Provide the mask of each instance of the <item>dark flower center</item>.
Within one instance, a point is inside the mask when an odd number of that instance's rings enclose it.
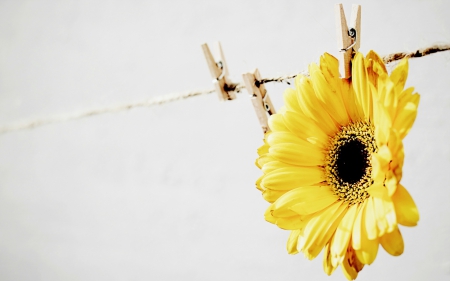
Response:
[[[326,157],[325,173],[327,182],[334,192],[340,199],[350,203],[350,204],[361,203],[370,196],[367,190],[372,185],[372,180],[371,176],[372,172],[371,158],[373,153],[376,153],[377,149],[374,137],[374,128],[369,122],[356,122],[340,128],[336,135],[330,138],[330,143]]]
[[[365,175],[368,164],[368,154],[365,145],[361,143],[358,139],[352,139],[340,146],[337,152],[336,170],[339,177],[345,182],[352,184],[358,182]]]

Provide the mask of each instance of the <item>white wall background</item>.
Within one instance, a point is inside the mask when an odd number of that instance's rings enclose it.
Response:
[[[263,214],[267,204],[253,185],[260,172],[254,165],[256,149],[262,142],[262,135],[248,97],[244,91],[235,101],[221,103],[214,94],[149,108],[140,108],[114,114],[108,114],[0,135],[0,280],[345,280],[339,268],[331,278],[323,274],[321,256],[311,263],[301,255],[291,256],[284,250],[288,233],[264,221]],[[0,126],[116,104],[141,100],[167,93],[211,88],[209,73],[200,48],[200,43],[221,40],[233,82],[240,81],[241,74],[258,67],[264,77],[294,73],[305,69],[325,51],[337,55],[333,1],[140,1],[0,0]],[[381,248],[377,260],[361,272],[358,280],[450,280],[450,274],[450,144],[450,51],[410,61],[410,75],[407,86],[415,86],[422,98],[415,126],[405,141],[406,159],[403,182],[415,199],[422,216],[417,228],[402,228],[406,247],[402,257],[390,257]],[[450,1],[362,1],[362,53],[373,49],[382,55],[400,51],[410,51],[436,43],[450,42]],[[282,106],[281,94],[288,84],[266,86],[276,106]],[[352,2],[344,1],[348,18]]]

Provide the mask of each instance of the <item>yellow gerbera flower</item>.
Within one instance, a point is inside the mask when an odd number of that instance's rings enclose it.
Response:
[[[402,60],[389,76],[385,66],[377,54],[371,50],[365,58],[358,52],[352,61],[352,80],[340,79],[337,59],[326,53],[320,58],[320,66],[312,63],[309,68],[310,77],[300,76],[295,79],[295,89],[287,89],[284,94],[285,105],[278,113],[271,116],[269,122],[270,132],[266,133],[264,143],[258,150],[259,157],[255,163],[264,173],[256,182],[257,188],[262,191],[263,198],[271,203],[265,214],[266,220],[284,229],[291,231],[286,248],[291,255],[302,251],[308,259],[314,259],[324,248],[323,261],[324,271],[329,275],[340,265],[347,279],[355,279],[364,266],[373,262],[377,255],[379,244],[390,254],[396,256],[402,254],[404,245],[398,225],[413,226],[417,224],[419,216],[415,203],[406,189],[400,184],[404,155],[402,140],[411,128],[417,114],[419,95],[413,92],[413,88],[404,89],[408,71],[408,60]]]

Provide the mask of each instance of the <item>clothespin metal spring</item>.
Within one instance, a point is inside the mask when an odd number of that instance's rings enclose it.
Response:
[[[352,38],[353,42],[351,45],[346,48],[341,49],[340,52],[345,52],[349,50],[354,47],[357,41],[357,30],[356,32],[355,28],[350,28],[348,31],[348,35]]]
[[[232,100],[236,98],[236,94],[229,85],[231,85],[228,79],[228,73],[227,66],[220,43],[217,41],[216,47],[217,51],[216,52],[217,58],[219,59],[215,60],[207,44],[202,44],[203,52],[212,78],[213,84],[218,95],[220,100]]]
[[[247,91],[249,94],[256,114],[261,127],[264,133],[269,132],[268,119],[268,115],[272,115],[276,113],[266,89],[265,90],[264,84],[261,83],[261,77],[257,68],[253,73],[244,73],[243,78]]]
[[[221,70],[221,74],[216,78],[212,80],[214,81],[212,82],[219,81],[225,76],[225,72],[224,68],[223,63],[222,61],[218,61],[217,63],[216,61],[216,66]]]

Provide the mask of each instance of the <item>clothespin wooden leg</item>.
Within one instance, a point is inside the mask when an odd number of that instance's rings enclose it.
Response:
[[[335,7],[336,21],[337,31],[338,47],[340,51],[338,57],[340,64],[339,68],[341,76],[341,78],[347,78],[351,77],[351,60],[354,52],[357,52],[360,46],[361,30],[361,5],[353,5],[352,8],[351,22],[350,29],[347,25],[347,22],[343,8],[343,4],[336,4]]]
[[[243,78],[246,88],[249,94],[258,119],[264,133],[269,132],[268,119],[268,115],[276,114],[275,109],[265,88],[264,84],[260,84],[259,81],[261,81],[261,76],[257,68],[253,73],[244,73]]]
[[[228,70],[227,66],[220,43],[221,42],[217,42],[216,46],[218,59],[217,62],[214,58],[207,44],[206,43],[201,45],[209,68],[215,89],[219,96],[219,100],[232,100],[236,98],[235,91],[228,91],[227,85],[231,84],[228,78]]]

